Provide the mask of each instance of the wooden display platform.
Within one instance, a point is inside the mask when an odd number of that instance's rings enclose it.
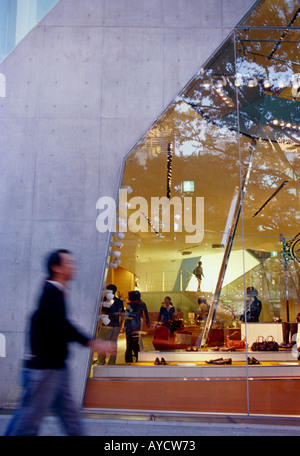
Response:
[[[300,416],[300,406],[298,396],[300,384],[300,378],[281,378],[252,378],[247,382],[245,378],[203,379],[164,379],[158,378],[150,380],[141,378],[121,379],[88,379],[83,407],[92,408],[162,411],[171,411],[232,414],[237,413],[248,413],[247,398],[247,387],[249,391],[249,413],[257,414]]]
[[[87,381],[84,403],[85,408],[125,409],[211,413],[248,413],[247,397],[249,397],[249,413],[258,414],[293,415],[300,415],[300,402],[297,398],[300,385],[300,364],[293,354],[291,350],[281,350],[277,352],[258,352],[244,351],[228,352],[205,350],[195,352],[140,352],[140,362],[132,365],[98,366],[93,366],[93,377]],[[206,360],[221,358],[232,358],[232,364],[219,366],[206,364]],[[246,356],[254,357],[260,361],[259,365],[246,365]],[[167,365],[155,366],[154,362],[155,356],[166,359]]]

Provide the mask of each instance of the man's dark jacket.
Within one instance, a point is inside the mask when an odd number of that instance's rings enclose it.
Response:
[[[30,336],[30,342],[32,355],[30,360],[27,361],[27,367],[37,369],[59,369],[64,367],[68,352],[68,343],[75,341],[80,343],[86,345],[89,339],[70,323],[67,318],[65,305],[64,292],[51,283],[47,281],[44,286],[42,294],[40,298],[38,308],[34,313],[31,319]]]

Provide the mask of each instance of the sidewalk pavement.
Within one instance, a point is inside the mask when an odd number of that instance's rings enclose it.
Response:
[[[243,416],[237,415],[226,416],[220,415],[201,415],[195,416],[161,415],[134,415],[124,414],[115,412],[114,415],[108,414],[101,412],[83,412],[83,425],[87,436],[117,437],[154,437],[158,436],[173,439],[186,436],[192,437],[209,436],[300,436],[300,417]],[[54,416],[47,416],[42,423],[40,436],[65,436],[58,419]],[[0,413],[0,435],[3,436],[12,415],[7,411],[2,410]]]

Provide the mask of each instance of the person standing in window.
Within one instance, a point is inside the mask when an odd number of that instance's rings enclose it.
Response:
[[[208,319],[207,318],[209,313],[210,307],[205,298],[199,298],[198,301],[198,313],[197,320],[199,321]]]
[[[205,277],[203,272],[202,263],[203,262],[199,261],[197,266],[194,270],[193,273],[195,276],[198,282],[198,284],[197,291],[201,291],[201,287],[202,277]]]
[[[259,317],[261,313],[262,309],[262,305],[261,301],[257,298],[258,294],[258,293],[257,289],[252,286],[248,287],[247,286],[246,294],[247,292],[246,307],[246,316],[247,322],[259,322]],[[243,314],[240,319],[241,321],[245,321],[245,314]]]
[[[172,320],[173,316],[175,312],[175,308],[172,303],[170,297],[165,297],[164,301],[161,306],[158,318],[158,322],[166,323]]]
[[[135,290],[128,293],[129,302],[128,302],[125,315],[126,317],[124,325],[126,333],[126,340],[125,363],[132,363],[134,355],[137,363],[138,359],[138,353],[140,350],[140,335],[142,327],[143,321],[143,314],[145,314],[146,322],[147,326],[150,327],[150,321],[148,312],[146,304],[141,300],[141,296],[139,290]]]
[[[100,317],[104,315],[108,317],[107,321],[107,325],[105,325],[105,319],[103,318],[101,327],[99,331],[99,340],[111,341],[110,353],[108,353],[108,360],[107,364],[112,365],[116,363],[117,351],[117,343],[122,323],[122,319],[124,315],[124,310],[123,301],[116,297],[117,288],[115,284],[111,284],[106,287],[106,289],[112,291],[114,296],[111,302],[104,300]],[[105,364],[106,354],[100,353],[98,356],[98,364],[103,365]]]

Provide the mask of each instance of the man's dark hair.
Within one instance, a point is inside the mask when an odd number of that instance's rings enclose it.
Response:
[[[135,291],[131,291],[128,293],[129,301],[139,301],[140,299],[140,292],[137,290],[133,290]]]
[[[56,265],[60,265],[61,263],[61,259],[60,254],[62,253],[71,254],[71,252],[65,249],[60,249],[50,253],[47,258],[46,263],[47,270],[49,274],[49,277],[52,277],[53,273],[52,271],[52,267]]]
[[[109,284],[106,288],[107,289],[113,291],[114,295],[115,294],[117,290],[117,286],[113,284]]]

